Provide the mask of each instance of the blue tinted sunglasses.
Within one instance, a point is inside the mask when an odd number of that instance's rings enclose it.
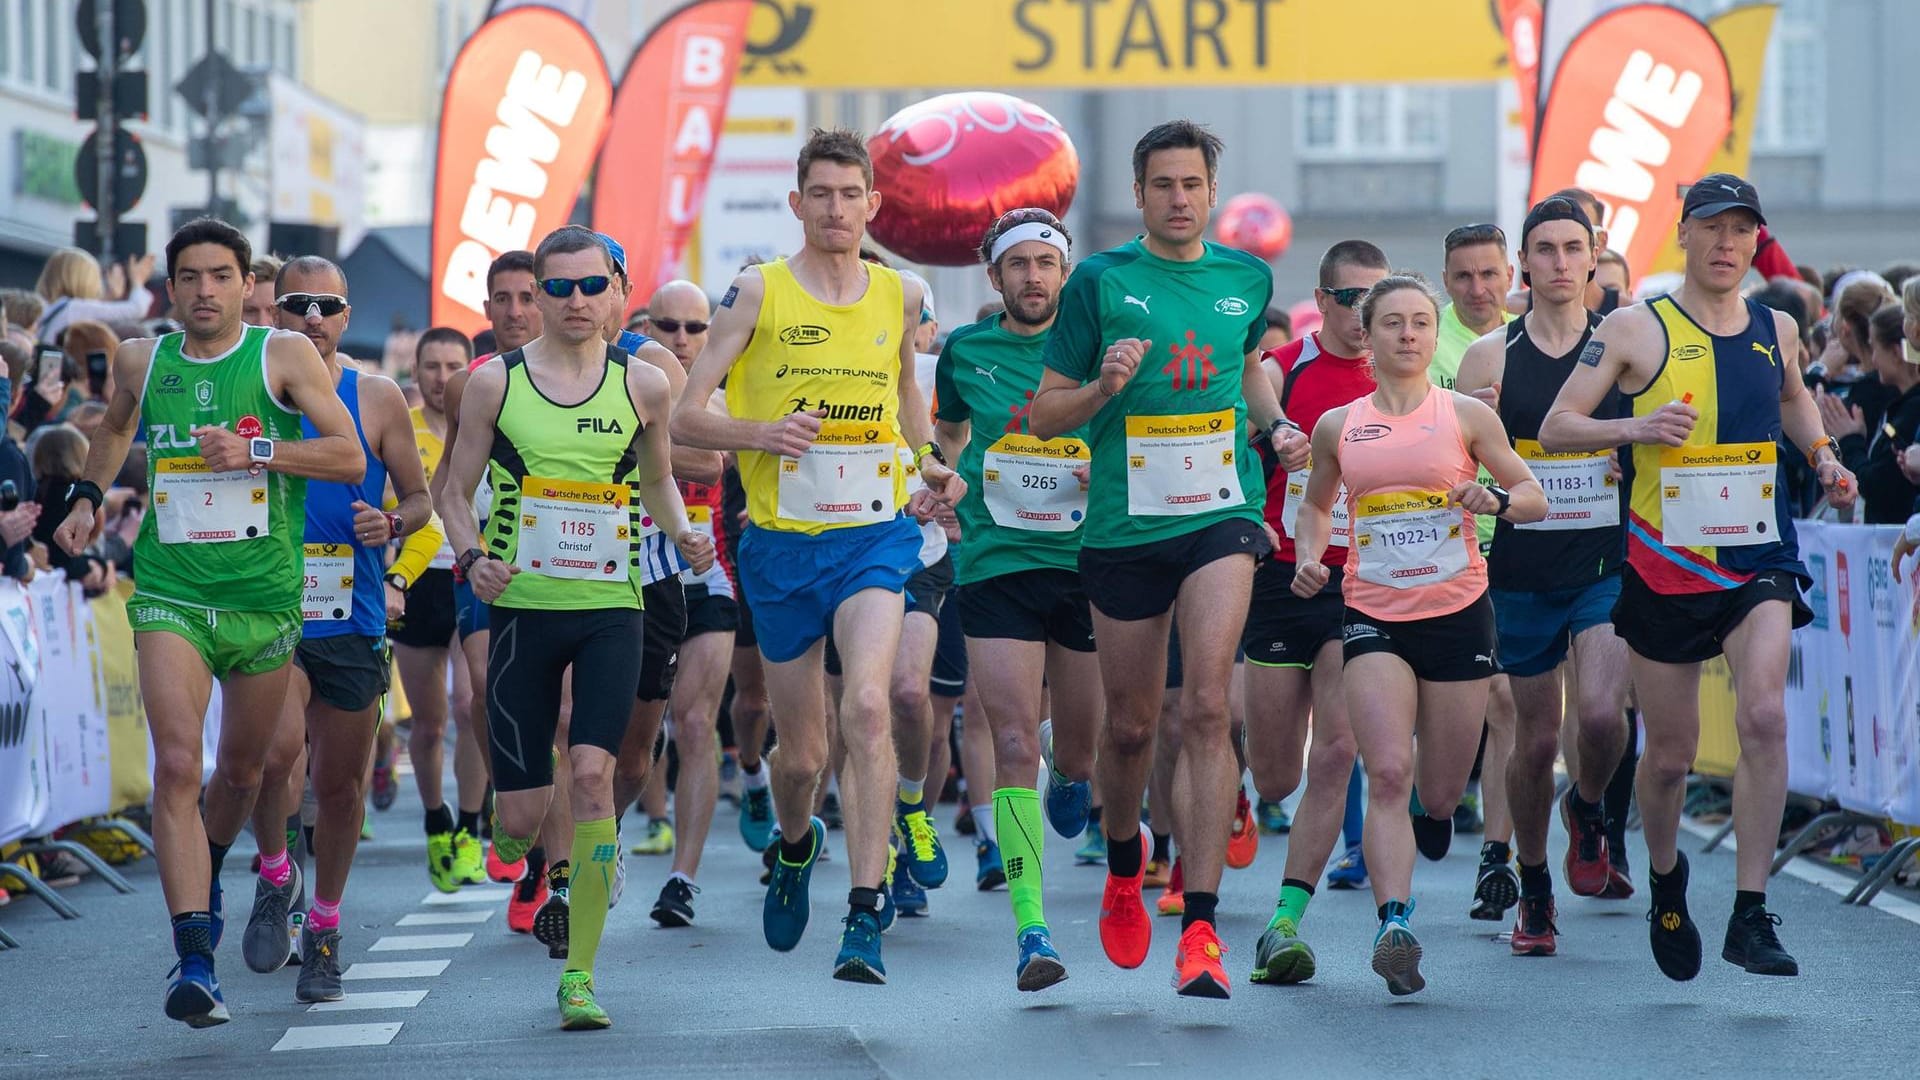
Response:
[[[560,299],[566,299],[572,295],[576,287],[585,296],[597,296],[605,292],[611,284],[611,278],[606,275],[594,275],[580,278],[547,278],[539,282],[540,288],[549,296]]]

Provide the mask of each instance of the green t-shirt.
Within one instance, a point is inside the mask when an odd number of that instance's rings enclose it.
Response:
[[[1241,436],[1247,420],[1242,381],[1245,354],[1257,348],[1272,292],[1271,267],[1250,254],[1208,243],[1201,259],[1179,263],[1154,256],[1139,238],[1086,259],[1070,274],[1043,355],[1046,367],[1084,383],[1097,380],[1105,351],[1116,340],[1132,337],[1150,342],[1147,355],[1124,390],[1103,406],[1088,425],[1092,454],[1091,492],[1083,545],[1096,548],[1127,547],[1178,537],[1232,517],[1260,521],[1266,497],[1260,466]]]
[[[1455,306],[1450,304],[1441,311],[1437,329],[1437,343],[1434,358],[1430,367],[1430,379],[1437,386],[1450,390],[1454,389],[1465,352],[1481,335],[1465,325],[1459,317]],[[1476,515],[1477,538],[1484,552],[1492,543],[1496,518],[1490,515]],[[1492,476],[1482,467],[1477,478],[1482,485],[1492,485]],[[1502,310],[1501,319],[1503,325],[1517,317]]]
[[[935,369],[937,419],[951,423],[972,422],[971,437],[956,466],[969,487],[957,510],[965,542],[955,548],[957,583],[967,584],[1007,574],[1038,569],[1075,570],[1088,501],[1071,471],[1088,463],[1089,449],[1084,428],[1045,442],[1029,435],[1028,413],[1043,370],[1042,354],[1048,334],[1024,336],[1003,328],[998,314],[951,332]]]

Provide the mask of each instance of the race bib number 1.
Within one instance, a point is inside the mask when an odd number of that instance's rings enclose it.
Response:
[[[1366,495],[1356,500],[1355,555],[1359,560],[1356,572],[1362,580],[1401,590],[1448,580],[1469,568],[1469,545],[1478,542],[1460,507],[1449,505],[1446,491],[1408,491]]]
[[[268,479],[264,471],[256,476],[247,471],[212,472],[199,455],[162,458],[155,462],[153,499],[158,535],[162,543],[221,543],[260,538],[269,535]]]
[[[1028,531],[1070,532],[1078,528],[1086,516],[1087,495],[1074,471],[1089,465],[1089,449],[1083,441],[1069,438],[1044,440],[1017,433],[1004,434],[983,456],[982,495],[996,525]]]
[[[1238,430],[1232,408],[1213,413],[1166,416],[1127,416],[1126,437],[1129,513],[1144,516],[1184,516],[1244,504],[1237,466]]]
[[[776,513],[779,518],[818,524],[870,524],[892,520],[898,509],[896,439],[889,424],[825,421],[812,447],[798,459],[780,458]]]
[[[617,580],[626,577],[632,538],[629,490],[626,485],[576,482],[528,476],[522,480],[520,501],[521,527],[515,562],[524,569],[550,577],[580,580]]]
[[[1517,525],[1517,530],[1560,531],[1619,526],[1620,520],[1619,486],[1611,475],[1609,451],[1549,453],[1535,440],[1518,439],[1514,441],[1517,453],[1528,465],[1548,498],[1548,515],[1539,522]]]
[[[1662,537],[1667,544],[1685,546],[1746,546],[1778,541],[1775,495],[1777,468],[1775,443],[1768,442],[1664,448],[1661,452]]]

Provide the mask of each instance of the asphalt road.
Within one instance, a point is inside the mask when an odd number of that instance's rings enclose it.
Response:
[[[1228,874],[1220,907],[1234,997],[1226,1002],[1177,998],[1170,985],[1177,920],[1159,920],[1148,964],[1125,972],[1104,960],[1095,926],[1102,872],[1072,865],[1071,844],[1049,836],[1047,911],[1071,979],[1038,995],[1014,990],[1012,922],[1005,894],[971,889],[971,849],[940,813],[955,872],[924,919],[902,919],[884,940],[889,986],[854,986],[829,979],[846,883],[844,859],[815,873],[813,924],[798,951],[776,955],[761,939],[759,861],[738,839],[733,811],[722,806],[702,876],[697,928],[661,930],[646,915],[667,870],[665,858],[629,856],[630,885],[600,952],[598,987],[616,1026],[600,1033],[560,1033],[553,999],[559,963],[505,927],[505,887],[466,890],[446,902],[426,882],[417,801],[408,790],[392,812],[375,815],[377,838],[363,847],[343,910],[348,1008],[318,1012],[292,1002],[293,969],[262,977],[244,968],[234,927],[218,959],[233,1023],[198,1032],[163,1018],[159,1003],[172,954],[152,863],[131,867],[137,893],[121,897],[91,880],[69,891],[84,918],[64,923],[31,899],[0,910],[0,923],[26,946],[0,955],[0,1076],[517,1077],[561,1071],[572,1076],[987,1076],[998,1070],[1050,1076],[1385,1076],[1389,1077],[1914,1076],[1915,1061],[1901,1034],[1920,1012],[1920,926],[1880,911],[1843,907],[1833,893],[1783,875],[1769,893],[1804,974],[1796,980],[1749,977],[1716,957],[1732,900],[1732,855],[1693,856],[1693,911],[1709,944],[1705,971],[1688,985],[1662,978],[1648,956],[1643,901],[1560,900],[1561,955],[1544,959],[1514,959],[1492,925],[1467,919],[1477,847],[1464,837],[1443,863],[1421,864],[1415,877],[1428,990],[1394,1000],[1367,967],[1374,920],[1368,893],[1321,892],[1305,924],[1322,972],[1304,987],[1255,987],[1245,977],[1281,876],[1284,838],[1266,837],[1254,866]],[[251,893],[244,838],[223,879],[241,920]],[[1644,878],[1645,853],[1634,837],[1635,877]]]

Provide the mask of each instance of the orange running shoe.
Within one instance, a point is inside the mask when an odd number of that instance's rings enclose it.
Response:
[[[1143,888],[1163,888],[1168,884],[1171,866],[1168,860],[1149,859],[1145,865]]]
[[[1117,878],[1110,872],[1106,878],[1099,921],[1099,929],[1102,945],[1111,962],[1123,968],[1136,968],[1145,962],[1151,943],[1151,922],[1147,915],[1141,895],[1145,858],[1151,852],[1144,831],[1139,840],[1142,846],[1142,873],[1129,879]]]
[[[1230,996],[1229,981],[1222,964],[1222,958],[1227,950],[1221,944],[1211,923],[1198,920],[1182,933],[1177,949],[1174,985],[1177,993],[1186,996],[1225,999]]]
[[[508,906],[507,922],[509,930],[515,933],[532,934],[536,914],[547,898],[549,890],[544,875],[531,875],[517,881]]]
[[[1243,787],[1239,792],[1236,813],[1226,852],[1227,866],[1236,869],[1246,868],[1254,862],[1259,846],[1259,832],[1248,797]]]
[[[1176,857],[1172,865],[1172,869],[1163,891],[1157,900],[1157,910],[1161,916],[1178,916],[1184,914],[1184,879],[1182,858]]]
[[[497,883],[515,883],[525,876],[525,858],[512,863],[501,862],[493,842],[488,842],[485,861],[485,871],[488,878]]]

